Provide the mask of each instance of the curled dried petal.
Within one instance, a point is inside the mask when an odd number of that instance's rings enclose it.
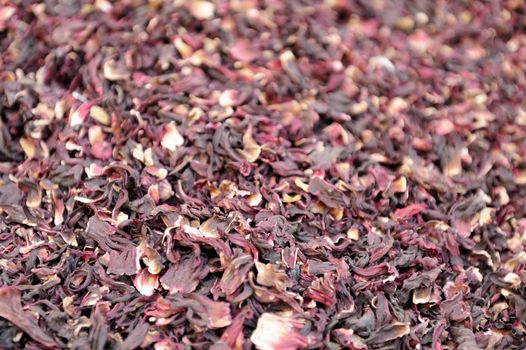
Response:
[[[111,120],[109,114],[102,108],[96,105],[95,105],[91,107],[90,112],[90,116],[95,120],[101,124],[106,125],[110,125]]]
[[[113,81],[125,80],[129,78],[130,74],[123,65],[119,63],[114,60],[106,60],[103,65],[103,72],[104,78],[108,80]]]
[[[283,272],[279,271],[274,265],[270,264],[264,264],[256,261],[256,266],[258,273],[257,278],[257,282],[262,285],[270,287],[274,287],[278,290],[284,290],[289,284],[288,276]]]
[[[257,326],[250,338],[253,344],[260,350],[293,350],[305,347],[308,343],[305,337],[300,334],[299,331],[303,326],[302,322],[294,318],[271,313],[264,313],[258,318]]]
[[[240,152],[243,157],[249,162],[253,163],[259,158],[261,151],[261,146],[256,143],[252,136],[252,128],[250,125],[243,137],[243,142],[244,148]]]
[[[175,123],[176,122],[172,122],[164,126],[163,131],[163,135],[161,141],[162,147],[171,151],[175,151],[176,148],[184,144],[184,138],[179,132]]]
[[[36,147],[35,143],[33,139],[23,137],[19,139],[19,142],[27,158],[32,158],[35,156],[36,152]]]
[[[142,295],[149,296],[153,295],[155,291],[159,285],[159,279],[158,275],[149,273],[147,269],[142,269],[136,276],[133,281],[136,288]]]

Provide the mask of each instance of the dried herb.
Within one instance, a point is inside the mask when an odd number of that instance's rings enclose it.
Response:
[[[196,1],[8,1],[0,2],[0,349],[260,349],[264,350],[323,349],[522,349],[526,341],[526,42],[524,32],[526,5],[521,1]]]

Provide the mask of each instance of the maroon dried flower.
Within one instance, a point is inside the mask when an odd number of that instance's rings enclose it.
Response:
[[[154,349],[275,350],[312,349],[522,349],[526,341],[526,136],[524,6],[522,1],[202,1],[5,1],[0,4],[0,349]]]

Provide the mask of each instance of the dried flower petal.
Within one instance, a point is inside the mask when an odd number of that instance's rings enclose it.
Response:
[[[194,295],[193,298],[200,302],[205,308],[207,313],[207,317],[208,321],[207,326],[213,329],[226,327],[232,323],[229,304],[224,302],[216,302],[206,298],[200,295]]]
[[[288,283],[288,278],[286,274],[277,270],[275,266],[271,264],[263,264],[259,262],[256,262],[256,266],[258,273],[257,278],[257,282],[262,285],[270,287],[274,287],[278,290],[283,290],[287,287]]]
[[[113,81],[125,80],[129,78],[130,74],[125,68],[122,64],[120,64],[113,60],[108,60],[104,62],[103,66],[103,70],[104,78],[108,80]]]
[[[165,148],[171,151],[175,151],[176,148],[184,144],[184,138],[179,132],[175,123],[176,122],[172,122],[164,126],[164,132],[161,141],[161,145]]]
[[[429,288],[424,288],[418,289],[413,292],[413,303],[416,304],[424,304],[430,302],[431,298],[431,288],[427,287]]]
[[[0,7],[0,31],[4,30],[7,22],[16,12],[16,8],[12,6],[4,6]]]
[[[189,5],[190,11],[194,17],[198,19],[203,20],[211,19],[214,15],[215,10],[215,6],[214,3],[208,1],[198,0],[193,0]]]
[[[293,53],[289,49],[280,55],[280,59],[281,65],[283,69],[292,80],[297,83],[303,83],[303,77],[298,67],[296,62],[296,58]]]
[[[136,288],[142,295],[149,296],[153,295],[155,291],[159,285],[158,275],[150,274],[147,269],[143,269],[136,275],[133,281]]]
[[[32,158],[35,156],[36,152],[36,148],[35,144],[33,140],[29,138],[20,138],[19,142],[27,158]]]
[[[109,114],[102,108],[96,105],[95,105],[90,108],[90,116],[95,120],[100,123],[104,125],[110,125],[111,120]]]
[[[48,335],[44,333],[38,325],[34,315],[28,311],[24,311],[21,304],[21,300],[20,291],[15,287],[4,287],[0,287],[0,317],[4,318],[10,322],[11,322],[24,331],[40,344],[49,347],[55,347],[57,346],[54,340]]]
[[[293,318],[270,313],[264,313],[258,318],[257,326],[250,338],[253,344],[260,350],[274,350],[278,349],[283,350],[293,350],[305,347],[308,344],[305,338],[299,334],[299,331],[303,325],[300,321]]]
[[[258,159],[261,152],[261,147],[255,141],[252,136],[252,127],[249,127],[245,133],[243,137],[243,142],[244,148],[240,151],[242,156],[249,162],[253,163]]]
[[[235,90],[224,90],[219,97],[219,104],[224,107],[230,107],[234,106],[238,104],[236,100],[239,93]]]

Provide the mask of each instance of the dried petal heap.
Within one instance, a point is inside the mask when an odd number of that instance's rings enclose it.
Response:
[[[526,339],[526,4],[518,0],[473,1],[385,0],[278,1],[156,0],[33,1],[0,1],[0,349],[178,349],[246,350],[347,349],[498,350],[523,349]]]

